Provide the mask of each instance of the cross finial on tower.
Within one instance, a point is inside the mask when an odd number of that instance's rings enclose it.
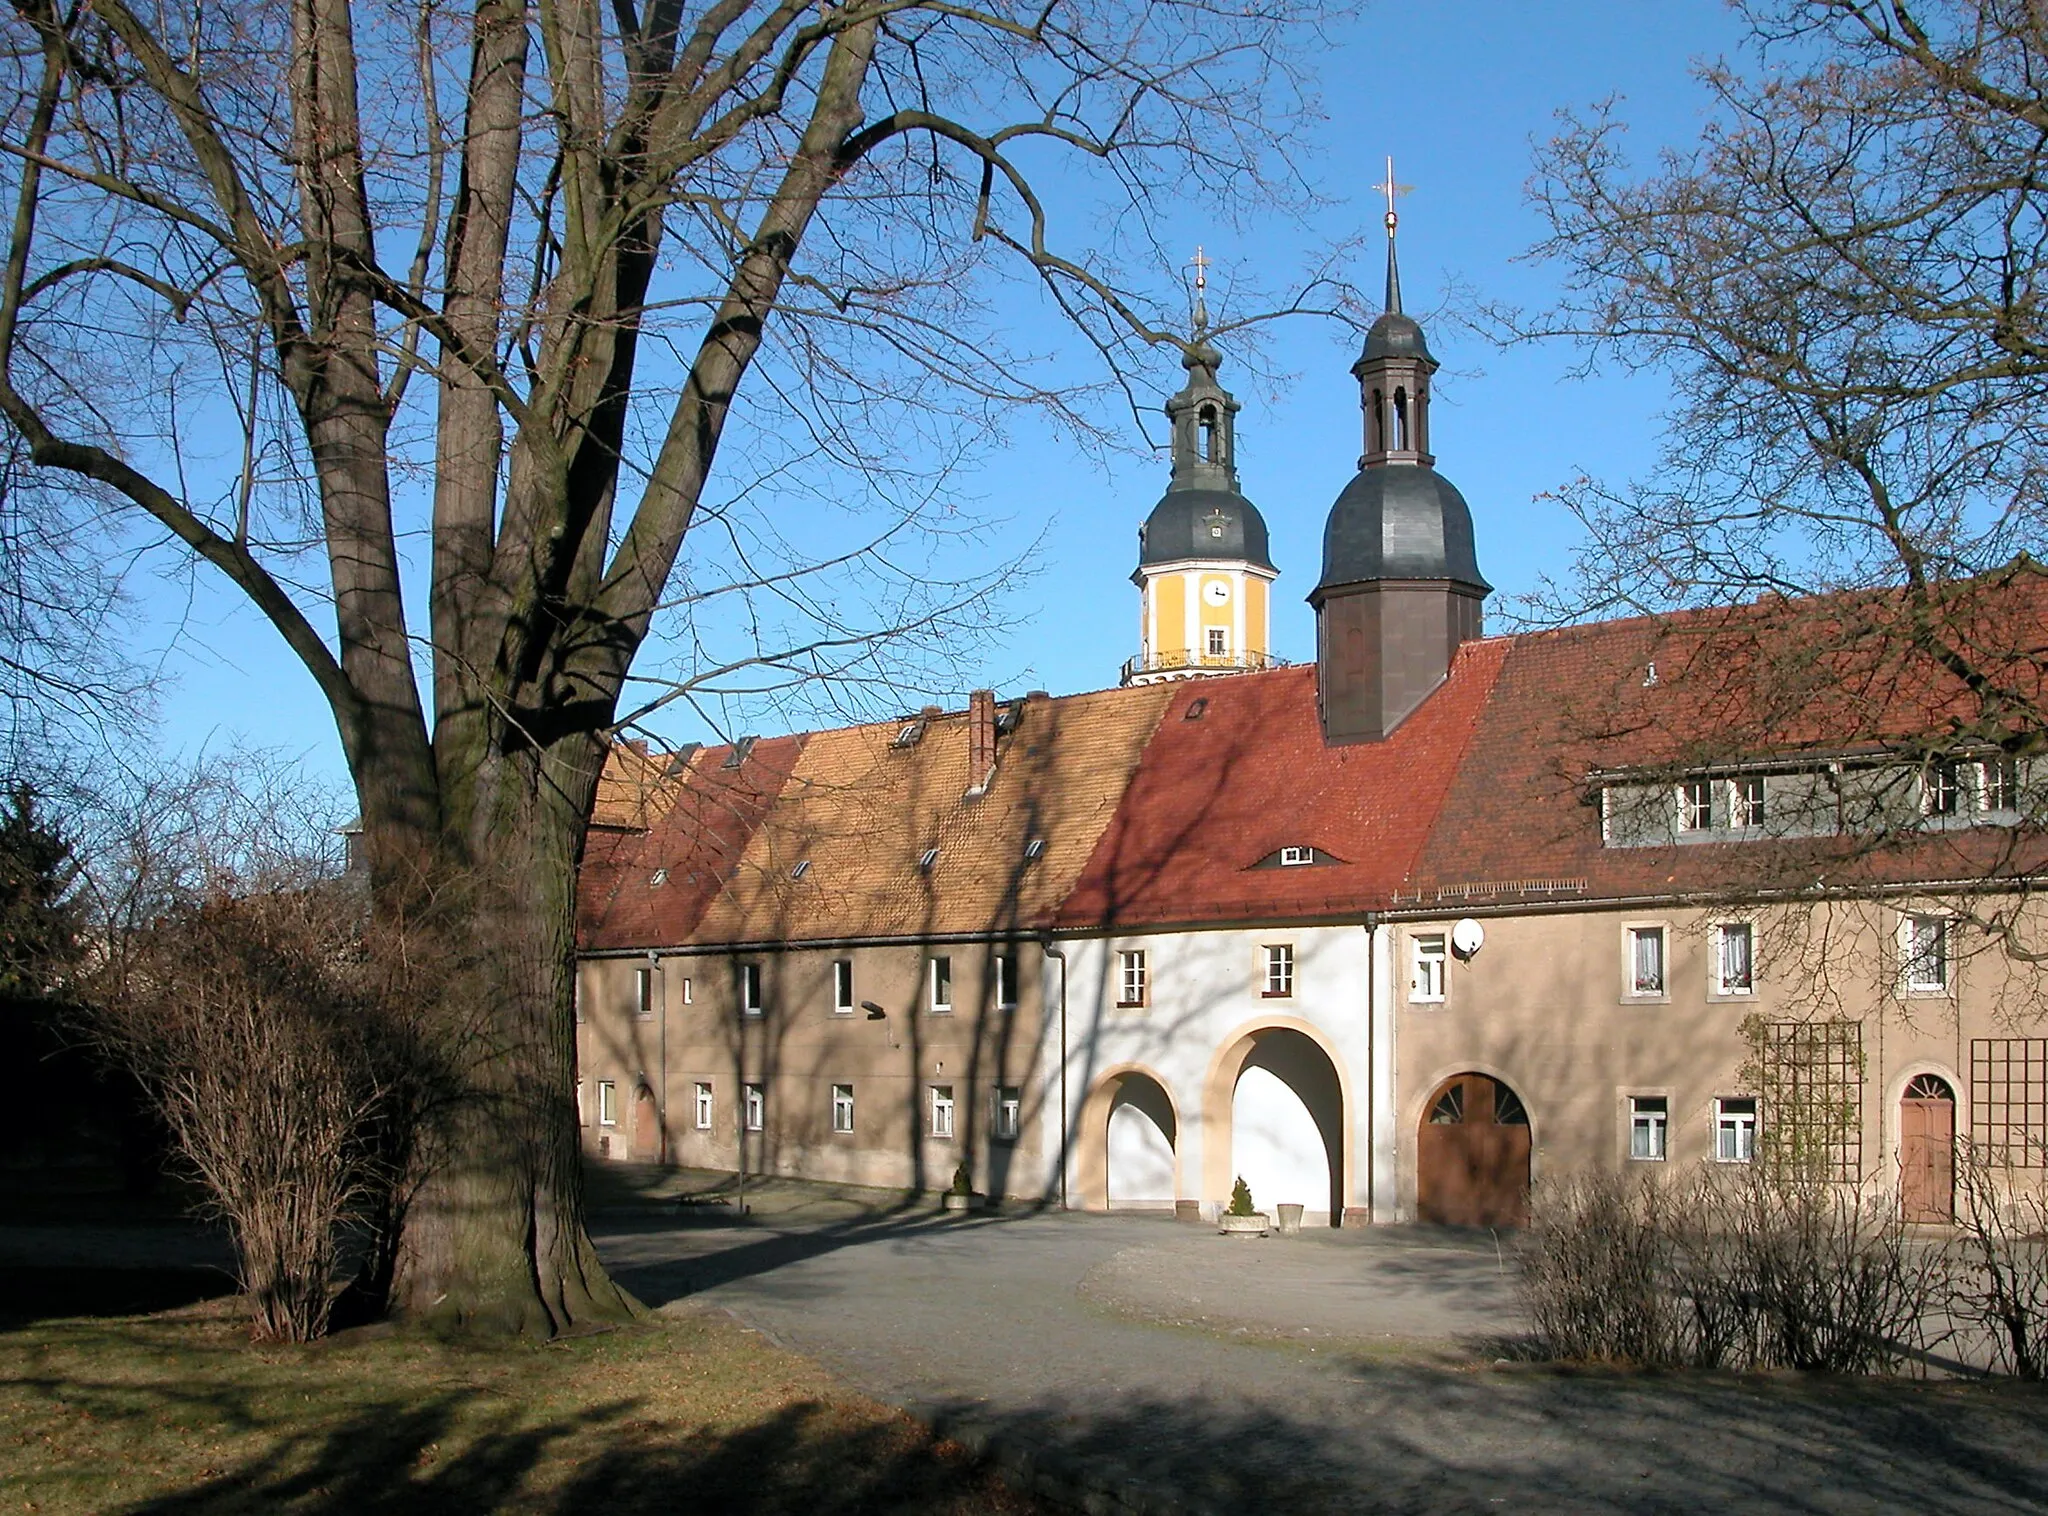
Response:
[[[1194,270],[1194,299],[1192,317],[1194,326],[1197,332],[1205,331],[1209,320],[1205,299],[1206,281],[1206,271],[1210,263],[1199,243],[1190,265]]]
[[[1413,186],[1399,183],[1395,179],[1392,156],[1385,158],[1386,174],[1384,181],[1373,185],[1373,189],[1386,195],[1387,206],[1384,221],[1390,239],[1394,234],[1398,223],[1396,196],[1413,191]]]

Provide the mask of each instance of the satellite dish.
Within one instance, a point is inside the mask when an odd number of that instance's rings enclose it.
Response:
[[[1459,958],[1466,959],[1473,957],[1484,943],[1485,935],[1479,922],[1471,918],[1463,918],[1454,925],[1451,935],[1451,946]]]

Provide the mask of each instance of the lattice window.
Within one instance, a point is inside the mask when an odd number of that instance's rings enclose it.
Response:
[[[2048,1168],[2048,1039],[1997,1038],[1971,1040],[1971,1135],[1981,1154],[1994,1165],[2024,1168]]]
[[[1761,1106],[1759,1157],[1822,1178],[1854,1183],[1862,1178],[1862,1091],[1864,1067],[1860,1024],[1852,1021],[1752,1022],[1756,1087]]]

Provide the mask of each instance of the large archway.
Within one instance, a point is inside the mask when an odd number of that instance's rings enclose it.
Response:
[[[1131,1066],[1108,1071],[1097,1080],[1082,1108],[1076,1154],[1078,1201],[1086,1209],[1173,1209],[1178,1195],[1179,1116],[1164,1081],[1147,1069]]]
[[[1422,1221],[1457,1226],[1522,1226],[1527,1220],[1532,1144],[1528,1113],[1518,1095],[1507,1084],[1480,1072],[1457,1073],[1437,1086],[1425,1104],[1418,1134],[1417,1215]]]
[[[1270,1213],[1279,1203],[1299,1203],[1311,1215],[1340,1226],[1344,1215],[1350,1157],[1346,1090],[1342,1069],[1314,1029],[1299,1021],[1278,1021],[1242,1030],[1218,1055],[1205,1090],[1205,1200],[1227,1199],[1236,1177],[1244,1177],[1259,1208]]]

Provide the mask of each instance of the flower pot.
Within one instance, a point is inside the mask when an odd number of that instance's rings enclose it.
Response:
[[[1301,1232],[1304,1205],[1299,1203],[1281,1203],[1276,1206],[1277,1220],[1277,1229],[1281,1235],[1288,1236],[1297,1235]]]
[[[1225,1213],[1218,1217],[1218,1231],[1224,1235],[1251,1237],[1264,1237],[1270,1229],[1270,1222],[1266,1213],[1254,1213],[1248,1216],[1235,1216]]]
[[[949,1191],[943,1193],[941,1197],[942,1209],[946,1211],[967,1211],[979,1208],[984,1197],[976,1194],[965,1194]]]

